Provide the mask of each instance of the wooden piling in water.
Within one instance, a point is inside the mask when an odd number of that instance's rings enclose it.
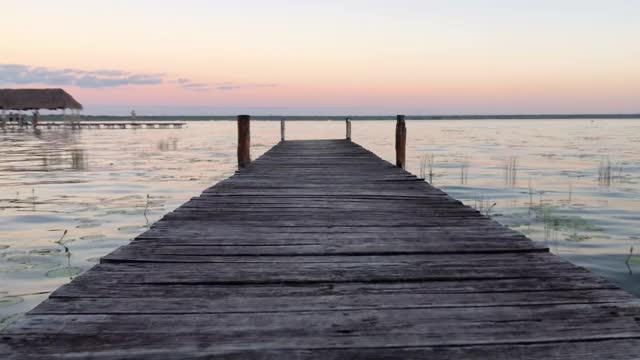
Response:
[[[237,117],[238,135],[238,146],[237,150],[238,160],[238,166],[241,168],[247,167],[251,163],[250,150],[250,115],[240,115]]]
[[[405,115],[397,115],[396,132],[395,148],[396,152],[396,166],[404,169],[406,165],[406,132]]]
[[[346,138],[347,140],[351,140],[351,119],[352,118],[348,117],[346,119]]]
[[[280,123],[281,137],[281,141],[285,141],[285,120],[283,119],[282,118]]]

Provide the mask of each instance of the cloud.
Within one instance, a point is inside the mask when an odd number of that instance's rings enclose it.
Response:
[[[191,83],[186,83],[182,84],[182,88],[189,90],[196,91],[208,91],[209,89],[209,85],[204,83],[197,83],[189,82]]]
[[[240,84],[225,82],[227,83],[220,83],[216,85],[216,90],[223,91],[230,91],[239,89],[256,88],[269,88],[278,86],[275,84]]]
[[[104,76],[125,76],[130,75],[130,73],[117,70],[99,70],[97,71],[93,71],[88,73],[89,75]]]
[[[37,84],[44,84],[60,86],[75,86],[85,88],[100,88],[115,87],[129,85],[153,85],[163,83],[164,74],[134,74],[118,70],[101,70],[91,71],[76,69],[57,69],[45,67],[35,67],[27,65],[17,64],[0,64],[0,84],[18,85]]]
[[[21,64],[0,64],[0,85],[17,85],[44,84],[56,86],[74,86],[82,88],[110,88],[131,85],[154,85],[161,84],[166,81],[172,84],[176,84],[184,90],[204,92],[214,89],[220,91],[231,91],[240,89],[267,88],[278,86],[274,84],[269,83],[261,84],[246,84],[230,82],[221,82],[212,84],[197,82],[187,78],[168,79],[166,74],[140,73],[134,73],[111,69],[87,70],[70,68],[60,69],[45,67],[40,67]]]
[[[179,84],[182,89],[193,91],[209,91],[209,84],[203,83],[198,83],[186,78],[179,78],[170,82],[174,83]]]
[[[174,83],[183,84],[191,83],[191,80],[184,78],[179,78],[173,81]]]

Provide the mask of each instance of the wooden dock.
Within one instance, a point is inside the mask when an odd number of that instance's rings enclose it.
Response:
[[[129,244],[104,257],[101,263],[53,293],[51,297],[0,335],[0,359],[183,359],[187,358],[332,359],[635,359],[640,358],[640,303],[631,295],[587,271],[549,253],[547,249],[506,228],[349,140],[321,140],[313,141],[282,141],[249,166],[168,214]]]
[[[97,122],[93,121],[77,122],[61,122],[63,121],[53,122],[40,122],[37,126],[38,129],[61,129],[65,128],[78,129],[154,129],[181,128],[186,124],[182,122],[122,122]],[[0,129],[18,129],[33,128],[31,121],[23,124],[12,122],[3,124]]]

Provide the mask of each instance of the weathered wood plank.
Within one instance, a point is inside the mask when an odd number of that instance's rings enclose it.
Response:
[[[628,360],[637,359],[636,355],[640,350],[640,339],[578,341],[524,344],[447,346],[386,347],[382,341],[377,347],[359,348],[355,347],[303,349],[284,347],[276,349],[263,349],[256,346],[250,349],[220,349],[217,343],[212,343],[209,336],[196,334],[189,335],[177,334],[172,336],[149,334],[142,337],[117,334],[84,335],[66,335],[62,334],[54,338],[35,335],[31,336],[12,337],[4,342],[0,342],[0,356],[7,360],[23,359],[34,360],[56,360],[74,358],[88,358],[102,360],[126,360],[137,358],[170,360],[181,359],[209,359],[213,358],[229,360],[252,359],[274,360],[289,359],[331,360],[354,359],[358,360],[419,359],[442,360],[460,359],[471,360],[603,360]]]
[[[51,296],[52,298],[65,297],[106,297],[127,298],[162,297],[221,298],[237,296],[256,297],[296,297],[374,295],[397,294],[447,294],[498,293],[515,292],[524,293],[553,291],[558,292],[581,290],[597,290],[606,289],[620,291],[617,287],[605,280],[595,277],[589,273],[575,274],[569,275],[561,274],[551,279],[530,278],[498,279],[455,281],[364,283],[353,282],[345,283],[313,283],[289,285],[285,284],[234,286],[236,285],[148,284],[134,283],[129,286],[118,286],[120,279],[109,276],[88,278],[80,277],[56,290]]]
[[[267,242],[263,239],[259,239],[260,243],[252,243],[242,239],[227,240],[228,245],[223,241],[219,241],[203,238],[191,238],[182,241],[178,240],[172,243],[178,245],[171,245],[164,242],[158,244],[159,239],[147,240],[138,239],[127,246],[122,247],[101,259],[104,261],[125,257],[134,258],[151,258],[171,255],[178,256],[211,256],[276,255],[280,256],[297,255],[311,255],[315,256],[332,255],[391,255],[414,254],[446,254],[461,253],[468,254],[548,251],[547,247],[515,238],[506,238],[502,240],[486,239],[438,241],[434,240],[428,241],[421,239],[414,240],[380,241],[373,242],[366,238],[360,241],[319,239],[315,241],[302,241],[298,238],[286,240],[279,239],[280,243]]]
[[[124,283],[152,283],[233,284],[338,282],[375,282],[464,280],[474,279],[537,278],[550,278],[569,272],[577,274],[589,272],[560,259],[541,257],[542,253],[523,254],[451,255],[436,256],[432,255],[416,255],[419,259],[411,259],[411,255],[393,256],[328,256],[316,257],[294,256],[244,256],[240,257],[226,256],[205,256],[199,261],[192,259],[168,259],[158,262],[141,259],[120,259],[115,263],[108,262],[96,266],[85,274],[85,278],[96,278],[109,276],[117,277]]]
[[[480,307],[454,307],[448,308],[351,310],[245,313],[189,314],[131,314],[118,315],[100,314],[31,315],[18,321],[2,335],[7,342],[12,336],[46,334],[66,335],[115,334],[133,336],[193,334],[208,335],[211,343],[219,350],[275,349],[280,348],[301,349],[359,347],[376,347],[383,343],[385,347],[442,346],[543,343],[547,342],[622,339],[638,339],[640,328],[640,308],[636,302],[628,303]]]
[[[488,293],[438,294],[412,293],[332,295],[324,296],[271,296],[264,294],[257,296],[234,296],[212,298],[190,297],[188,293],[178,297],[171,297],[166,294],[159,298],[150,297],[138,298],[115,298],[111,297],[91,298],[54,298],[39,305],[31,313],[40,315],[63,314],[206,314],[241,312],[277,312],[341,310],[346,311],[409,308],[414,309],[425,308],[474,307],[510,306],[525,306],[559,304],[589,304],[623,302],[633,301],[633,296],[621,290],[598,289],[596,290],[580,290]]]

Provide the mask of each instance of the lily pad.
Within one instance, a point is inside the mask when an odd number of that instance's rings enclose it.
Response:
[[[24,302],[24,298],[17,296],[14,296],[10,297],[6,297],[0,298],[0,309],[8,307]]]
[[[51,270],[46,273],[46,276],[51,278],[66,277],[72,277],[78,275],[83,272],[82,268],[70,266],[71,267],[67,267]]]
[[[5,245],[0,245],[0,251],[3,250],[4,250],[10,247],[11,246]]]
[[[88,240],[88,241],[101,239],[106,237],[105,235],[99,234],[91,234],[93,235],[88,235],[80,237],[81,240]]]
[[[123,226],[118,228],[119,231],[128,232],[134,232],[143,231],[147,229],[147,226],[140,226],[133,225],[129,226]]]
[[[37,249],[29,251],[29,254],[36,255],[50,255],[57,254],[61,252],[61,250],[56,248],[57,249]]]
[[[87,223],[82,223],[76,226],[76,228],[82,229],[89,228],[93,228],[101,226],[101,224],[96,222],[91,222]]]
[[[35,255],[25,254],[19,254],[6,257],[6,260],[12,264],[7,268],[2,267],[2,271],[36,270],[40,269],[42,270],[46,270],[54,268],[60,265],[59,259],[55,258],[48,257]]]
[[[581,242],[587,240],[591,238],[590,236],[576,233],[572,233],[565,238],[566,241],[577,242]]]

